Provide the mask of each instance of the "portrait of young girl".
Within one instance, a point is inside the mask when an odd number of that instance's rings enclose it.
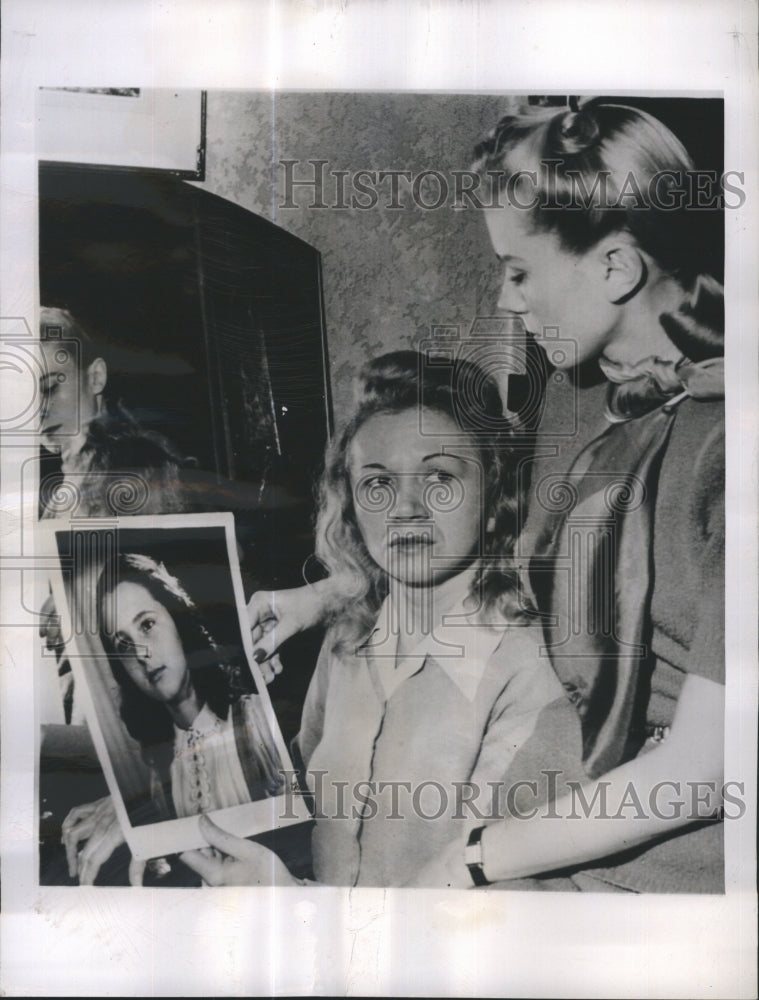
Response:
[[[129,733],[138,743],[151,771],[151,796],[163,818],[188,816],[213,809],[220,809],[277,794],[283,783],[281,768],[257,694],[247,693],[242,662],[226,659],[179,580],[151,556],[126,552],[104,565],[97,586],[97,612],[101,640],[120,693],[120,715]]]
[[[75,664],[88,691],[102,745],[99,750],[105,771],[107,759],[127,817],[119,816],[113,795],[73,807],[64,821],[62,833],[71,876],[86,884],[95,878],[101,865],[125,838],[135,853],[130,834],[158,823],[171,844],[170,822],[260,802],[283,794],[288,764],[280,752],[268,709],[247,659],[240,634],[228,557],[232,528],[187,525],[188,514],[181,517],[179,527],[121,529],[118,545],[106,530],[87,542],[78,532],[57,531],[62,564],[74,553],[74,579],[65,592],[77,635]],[[251,819],[252,833],[268,829],[268,815]],[[187,838],[176,833],[177,850],[187,846]]]
[[[560,769],[563,782],[581,775],[579,721],[546,657],[539,655],[540,635],[520,602],[518,582],[511,560],[517,515],[516,466],[497,382],[488,372],[470,360],[440,367],[413,350],[382,355],[363,370],[365,393],[351,419],[329,447],[319,493],[316,553],[331,573],[341,579],[349,599],[332,618],[305,702],[297,744],[317,819],[312,839],[313,869],[318,882],[341,885],[400,886],[410,883],[437,853],[475,824],[462,799],[478,800],[478,811],[518,808],[519,789],[531,787],[531,807],[553,795],[545,770]],[[231,838],[205,820],[200,828],[227,859],[198,854],[183,857],[208,883],[267,881],[294,881],[261,847]],[[477,396],[480,414],[465,404]]]

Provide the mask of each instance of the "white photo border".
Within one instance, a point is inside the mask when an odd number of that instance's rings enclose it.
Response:
[[[145,531],[151,545],[162,535],[167,542],[177,529],[188,535],[195,529],[201,537],[209,529],[218,528],[223,530],[230,575],[244,652],[281,762],[285,779],[290,782],[277,796],[209,813],[210,817],[227,832],[246,837],[311,819],[304,797],[293,786],[294,768],[282,736],[261,671],[254,659],[250,630],[246,626],[245,602],[238,561],[233,515],[229,513],[118,517],[109,525],[100,520],[48,520],[40,523],[41,555],[54,560],[59,549],[57,538],[72,532],[128,532],[133,539],[135,532]],[[51,572],[55,607],[61,609],[63,633],[67,637],[66,654],[72,665],[76,685],[86,693],[84,703],[88,724],[122,829],[133,858],[145,861],[165,855],[207,847],[207,843],[198,826],[199,815],[135,826],[129,817],[114,768],[113,757],[95,704],[83,658],[91,655],[86,647],[79,648],[73,623],[78,616],[71,600],[71,587],[65,586],[61,562]]]

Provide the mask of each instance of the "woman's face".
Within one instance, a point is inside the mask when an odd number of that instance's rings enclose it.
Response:
[[[430,408],[371,416],[359,429],[350,446],[349,465],[357,522],[371,557],[390,576],[410,586],[435,585],[456,574],[479,553],[483,500],[483,473],[475,445],[462,443],[461,431],[451,417]]]
[[[615,323],[619,320],[618,310],[610,301],[604,277],[605,272],[602,254],[595,247],[580,256],[569,253],[553,234],[531,232],[528,213],[510,205],[485,210],[486,221],[493,249],[505,268],[504,282],[498,303],[499,308],[521,317],[528,331],[536,337],[556,368],[563,369],[600,355],[614,336]],[[575,347],[550,342],[554,337],[559,341],[571,341]],[[550,328],[557,332],[543,335]]]
[[[119,584],[113,592],[113,600],[106,609],[104,625],[108,633],[113,635],[115,650],[130,678],[139,690],[154,700],[162,702],[180,701],[189,696],[192,690],[186,656],[173,618],[161,602],[155,599],[147,588],[135,582],[126,581]]]

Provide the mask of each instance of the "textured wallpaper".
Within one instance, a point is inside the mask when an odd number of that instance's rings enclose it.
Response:
[[[488,243],[481,214],[473,209],[455,211],[456,171],[467,170],[473,146],[504,112],[506,101],[502,97],[350,93],[289,93],[210,91],[207,106],[207,166],[205,183],[198,185],[267,218],[321,251],[327,332],[335,416],[340,421],[351,401],[352,378],[365,360],[383,352],[416,344],[435,325],[459,325],[465,333],[476,315],[492,315],[500,271]],[[287,187],[288,174],[291,181],[322,179],[321,197],[313,185]],[[380,172],[410,171],[411,179],[400,175],[380,177]],[[318,169],[308,162],[327,161]]]

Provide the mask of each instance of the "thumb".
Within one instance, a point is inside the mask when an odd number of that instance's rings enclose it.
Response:
[[[224,871],[224,862],[219,856],[212,856],[209,849],[198,849],[184,852],[179,855],[180,860],[189,868],[199,875],[207,885],[218,886],[223,883]],[[209,850],[209,854],[204,853]]]
[[[207,815],[203,814],[199,820],[199,829],[209,844],[228,856],[240,860],[246,860],[256,855],[256,850],[253,844],[244,839],[231,834],[225,831],[213,822]]]
[[[129,865],[129,882],[131,886],[141,886],[143,882],[143,879],[146,863],[131,857]]]

